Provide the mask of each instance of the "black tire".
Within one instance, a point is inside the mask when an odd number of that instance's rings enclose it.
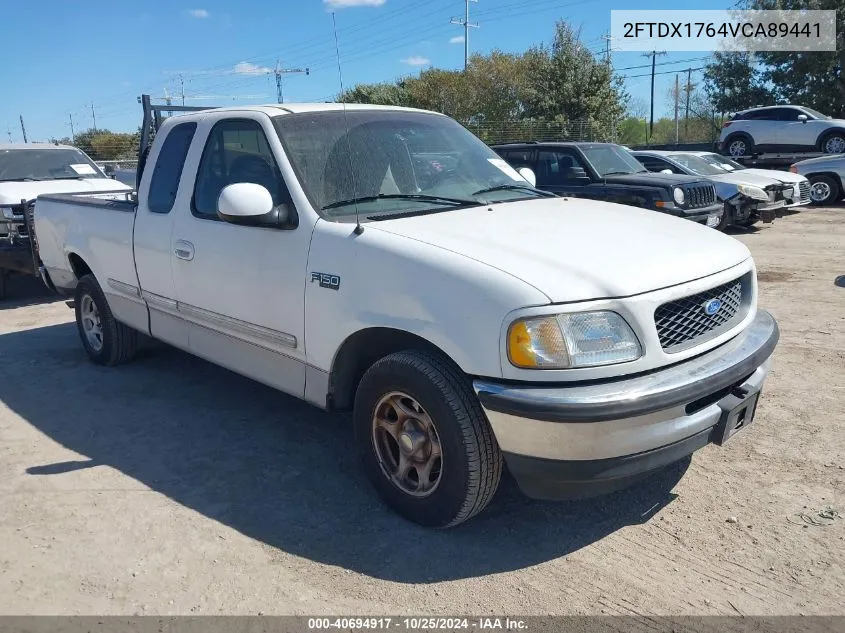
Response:
[[[449,361],[438,355],[421,351],[410,350],[392,354],[379,360],[366,371],[356,391],[353,420],[356,440],[368,478],[386,503],[401,516],[427,527],[442,528],[451,527],[468,520],[486,507],[494,495],[501,478],[503,458],[490,426],[467,378]],[[393,482],[380,463],[373,427],[376,407],[383,398],[395,392],[406,394],[419,403],[434,424],[441,449],[440,473],[437,486],[425,497],[412,496]]]
[[[809,177],[810,185],[810,196],[812,205],[819,206],[834,204],[840,200],[842,193],[838,182],[834,177],[827,175],[815,175]]]
[[[724,155],[736,158],[740,157],[753,156],[755,149],[755,145],[753,140],[747,133],[736,133],[727,137],[723,146],[723,151]],[[735,153],[736,150],[740,153]]]
[[[6,298],[7,280],[8,274],[5,269],[0,269],[0,302]]]
[[[93,275],[89,274],[82,277],[77,284],[75,295],[75,311],[78,330],[82,343],[90,359],[98,364],[106,366],[115,366],[129,361],[135,356],[138,344],[138,335],[137,331],[116,320],[113,315],[103,292],[96,279]],[[99,317],[102,342],[99,349],[90,341],[83,325],[83,306],[89,299],[93,302]]]
[[[840,130],[836,130],[825,134],[820,138],[819,145],[819,151],[826,154],[837,154],[845,152],[845,132]]]
[[[733,225],[743,228],[749,228],[759,221],[757,218],[748,218],[743,220],[737,220],[733,222]]]

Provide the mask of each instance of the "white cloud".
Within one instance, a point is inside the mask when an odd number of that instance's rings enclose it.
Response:
[[[207,18],[210,16],[209,12],[205,9],[192,9],[187,11],[188,15],[194,18],[203,19]]]
[[[413,66],[421,66],[430,64],[430,60],[422,56],[416,55],[400,60],[403,63]]]
[[[376,7],[385,4],[386,0],[323,0],[324,4],[333,9],[338,9],[363,6],[371,6]]]
[[[451,38],[450,37],[449,43],[452,44],[456,44],[463,43],[465,38],[461,35],[462,36],[455,36]]]
[[[272,73],[274,69],[267,67],[254,64],[247,62],[239,62],[234,66],[233,71],[235,74],[250,75],[258,75]]]

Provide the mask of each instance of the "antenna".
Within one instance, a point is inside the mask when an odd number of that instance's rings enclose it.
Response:
[[[360,218],[358,209],[357,196],[354,173],[354,167],[352,161],[352,154],[351,143],[349,139],[349,132],[350,132],[345,101],[341,100],[346,130],[346,136],[349,160],[350,164],[350,175],[352,182],[353,198],[356,199],[355,204],[356,226],[353,233],[359,235],[363,232],[363,228],[360,222]],[[335,13],[332,11],[332,19],[335,43],[340,89],[340,97],[343,98],[344,87],[343,83],[336,24]]]

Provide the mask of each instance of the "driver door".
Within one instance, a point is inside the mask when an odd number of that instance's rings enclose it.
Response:
[[[189,347],[194,354],[302,398],[305,378],[304,311],[305,272],[311,231],[309,226],[300,226],[291,230],[230,224],[217,216],[217,199],[223,187],[236,182],[252,182],[268,188],[276,204],[290,199],[275,156],[283,154],[281,145],[266,115],[246,112],[235,118],[225,114],[210,114],[200,125],[196,136],[206,135],[205,143],[194,143],[201,156],[193,155],[193,164],[199,163],[189,208],[181,208],[173,230],[173,271],[179,311],[188,324]]]

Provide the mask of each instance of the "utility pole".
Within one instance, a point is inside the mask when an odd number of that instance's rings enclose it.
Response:
[[[277,64],[273,73],[275,76],[277,92],[277,103],[281,104],[284,103],[282,77],[286,74],[300,74],[304,73],[306,76],[310,75],[310,69],[306,67],[303,69],[299,68],[287,69],[281,67],[281,62],[277,60]]]
[[[654,50],[648,53],[643,53],[643,56],[652,57],[651,84],[650,113],[649,130],[649,144],[653,132],[654,114],[654,85],[655,75],[656,57],[660,55],[666,55],[666,51],[654,51]]]
[[[12,138],[11,129],[9,125],[7,123],[7,133],[10,144],[12,142]]]
[[[606,45],[605,58],[605,62],[609,65],[611,62],[611,42],[612,38],[610,34],[606,34],[600,37],[605,41]]]
[[[93,129],[95,133],[97,132],[97,128],[95,110],[94,102],[92,100],[91,108],[93,123]]]
[[[464,58],[464,70],[466,70],[468,66],[469,48],[469,28],[479,28],[479,23],[471,23],[469,20],[469,8],[470,2],[478,2],[478,0],[465,0],[465,14],[463,18],[451,18],[450,23],[460,25],[464,27],[464,47],[465,51]]]
[[[674,93],[674,102],[675,110],[674,108],[675,122],[675,144],[679,144],[679,104],[680,94],[679,75],[676,73],[676,77]]]
[[[71,131],[71,135],[72,143],[75,144],[75,134],[72,113],[69,114],[69,119]]]
[[[28,143],[25,127],[23,118],[22,114],[18,117],[20,118],[20,122],[22,133],[24,143]]]
[[[691,69],[688,69],[688,73],[686,87],[685,86],[686,94],[685,116],[684,119],[684,132],[685,142],[688,141],[688,130],[689,110],[690,106],[691,84]]]
[[[185,104],[184,80],[184,77],[182,73],[179,74],[179,75],[181,94],[181,105],[184,106]]]

